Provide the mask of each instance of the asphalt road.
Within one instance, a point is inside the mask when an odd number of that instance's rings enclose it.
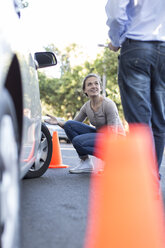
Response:
[[[21,229],[22,233],[21,238],[21,248],[65,248],[79,248],[83,247],[86,227],[88,200],[88,196],[90,181],[90,176],[86,174],[82,175],[74,175],[68,173],[68,168],[64,168],[60,169],[49,169],[41,178],[35,179],[22,180],[22,197],[21,201],[22,203],[21,210],[22,208],[21,217]],[[71,145],[67,145],[63,144],[61,149],[63,164],[74,166],[78,163],[78,158],[75,151]]]
[[[90,175],[85,174],[83,175],[68,174],[68,168],[64,168],[62,169],[49,169],[41,178],[24,180],[21,181],[22,186],[21,213],[21,248],[83,248],[84,244],[87,221],[88,200],[90,185]],[[72,145],[62,144],[61,148],[63,163],[74,167],[78,162],[78,158],[75,151],[72,147]],[[165,203],[165,155],[164,157],[163,165],[161,170],[162,176],[161,184],[164,201]]]

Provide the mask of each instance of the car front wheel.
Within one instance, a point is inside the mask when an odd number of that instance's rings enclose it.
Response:
[[[45,173],[49,166],[51,160],[52,154],[52,138],[48,129],[44,123],[42,123],[41,130],[41,139],[37,154],[35,162],[31,168],[25,176],[25,178],[34,178],[42,176]]]
[[[19,247],[19,213],[20,195],[19,188],[20,190],[19,179],[18,155],[17,128],[17,123],[14,106],[13,102],[8,92],[5,89],[1,96],[0,103],[0,107],[1,105],[0,112],[0,248],[8,248]]]

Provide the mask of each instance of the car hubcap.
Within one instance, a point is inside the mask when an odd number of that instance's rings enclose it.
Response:
[[[34,171],[41,169],[40,168],[42,167],[46,160],[48,155],[48,144],[47,139],[44,133],[42,132],[41,136],[41,140],[38,150],[37,155],[34,166],[29,170]]]

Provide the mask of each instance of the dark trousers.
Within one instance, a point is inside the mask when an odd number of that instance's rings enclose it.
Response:
[[[118,82],[120,90],[122,103],[125,116],[128,123],[144,123],[150,126],[153,134],[154,140],[158,163],[159,169],[161,164],[162,160],[165,142],[165,42],[147,41],[138,41],[127,39],[122,46],[119,58],[119,65]]]
[[[86,155],[93,155],[94,153],[94,149],[96,137],[96,130],[95,128],[80,122],[76,121],[67,121],[64,126],[64,129],[69,139],[72,143],[77,152],[80,157]]]

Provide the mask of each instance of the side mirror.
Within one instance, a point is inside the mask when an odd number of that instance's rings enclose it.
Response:
[[[37,69],[46,67],[53,66],[57,64],[57,60],[56,57],[53,52],[36,52],[34,55],[34,59],[37,63],[36,64]]]

